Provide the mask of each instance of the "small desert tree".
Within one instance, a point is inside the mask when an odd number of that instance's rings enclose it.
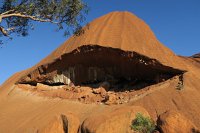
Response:
[[[132,122],[131,129],[139,133],[151,133],[155,130],[155,126],[154,122],[150,117],[146,117],[141,114],[142,113],[138,113],[137,112],[136,117]]]
[[[64,32],[65,35],[71,32],[68,31],[70,31],[75,32],[81,29],[80,23],[85,19],[84,15],[87,13],[88,9],[86,4],[85,4],[80,0],[2,0],[0,3],[0,37],[3,37],[1,36],[12,38],[10,35],[15,34],[19,36],[24,36],[28,35],[28,31],[35,28],[34,27],[33,21],[44,22],[48,22],[57,25],[58,30],[62,29],[66,30]]]

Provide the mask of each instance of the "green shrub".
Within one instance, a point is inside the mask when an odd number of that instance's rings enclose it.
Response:
[[[137,113],[136,116],[136,118],[132,121],[131,128],[133,130],[140,133],[152,133],[155,129],[155,124],[153,120],[149,117],[146,117],[141,114],[142,113]]]

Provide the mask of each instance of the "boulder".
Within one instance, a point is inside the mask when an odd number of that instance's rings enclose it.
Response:
[[[103,97],[105,97],[107,92],[106,91],[104,88],[100,87],[101,88],[93,89],[92,93],[93,92],[95,94],[99,94]]]
[[[83,88],[79,88],[74,92],[78,94],[76,95],[79,97],[93,97],[91,96],[95,94],[92,93],[92,89],[89,87],[81,87]]]
[[[149,116],[148,112],[143,108],[138,106],[123,106],[112,111],[108,112],[101,113],[93,115],[85,119],[81,127],[81,133],[129,133],[133,132],[130,126],[133,119],[134,121],[136,113],[141,113],[145,116]]]
[[[102,88],[104,88],[107,92],[110,88],[110,83],[106,81],[101,83],[100,83],[99,87]]]
[[[106,95],[105,102],[106,100],[105,104],[109,105],[113,104],[117,104],[118,97],[117,97],[115,93],[109,93]]]
[[[55,116],[51,122],[45,127],[40,131],[38,132],[41,133],[78,133],[80,125],[80,122],[78,118],[74,115],[70,113],[69,114],[57,116]]]
[[[179,113],[175,111],[168,111],[164,113],[159,116],[157,123],[158,127],[162,133],[199,133],[199,131],[195,125],[189,120]]]

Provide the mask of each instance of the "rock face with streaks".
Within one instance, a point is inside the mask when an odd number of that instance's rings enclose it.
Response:
[[[65,115],[55,116],[52,121],[48,124],[47,124],[45,128],[38,132],[41,133],[78,133],[80,125],[80,122],[78,118],[74,114],[70,113],[69,113]]]
[[[80,36],[73,36],[50,55],[37,65],[29,72],[19,79],[18,83],[37,85],[35,84],[40,83],[51,85],[56,85],[63,84],[71,86],[83,86],[99,87],[103,83],[109,82],[109,88],[106,89],[115,88],[118,92],[121,88],[129,86],[136,90],[144,88],[144,87],[159,83],[178,75],[182,75],[185,71],[177,66],[175,62],[179,62],[174,53],[167,48],[160,44],[149,27],[141,20],[134,15],[128,12],[113,12],[91,22],[89,29],[85,28],[85,33]],[[102,27],[102,22],[105,25]]]
[[[130,119],[134,119],[135,112],[141,111],[145,114],[144,108],[148,111],[149,115],[156,121],[158,116],[167,110],[175,110],[185,115],[184,119],[182,115],[177,114],[161,115],[160,120],[163,124],[159,124],[161,129],[166,132],[170,131],[165,127],[170,127],[174,132],[179,126],[190,132],[192,122],[200,129],[200,115],[199,111],[200,107],[200,65],[198,55],[195,55],[195,58],[189,57],[178,56],[169,49],[159,42],[147,24],[136,16],[128,12],[113,12],[96,19],[89,24],[89,28],[85,27],[85,33],[79,36],[72,36],[58,48],[40,62],[31,68],[15,74],[0,86],[0,132],[5,133],[21,133],[26,132],[35,133],[37,129],[40,131],[46,127],[46,132],[57,130],[61,132],[67,132],[63,127],[71,127],[69,117],[61,118],[60,116],[51,122],[53,116],[60,114],[65,114],[68,112],[73,112],[80,119],[82,132],[118,132],[117,129],[122,132],[129,132]],[[79,122],[75,120],[75,126],[71,132],[77,132]],[[182,124],[186,121],[187,125],[179,125],[180,120]],[[191,123],[186,120],[190,119]]]

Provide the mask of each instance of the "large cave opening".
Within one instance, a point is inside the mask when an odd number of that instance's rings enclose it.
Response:
[[[97,87],[97,88],[103,83],[109,83],[109,89],[114,91],[133,90],[138,90],[151,85],[163,82],[177,75],[181,75],[185,72],[168,66],[163,65],[158,61],[137,53],[129,51],[125,51],[118,49],[106,47],[102,47],[97,45],[88,45],[86,46],[82,46],[71,52],[63,55],[52,63],[38,67],[37,69],[19,80],[18,83],[30,84],[35,85],[38,83],[41,83],[53,86],[54,85],[84,86]]]

